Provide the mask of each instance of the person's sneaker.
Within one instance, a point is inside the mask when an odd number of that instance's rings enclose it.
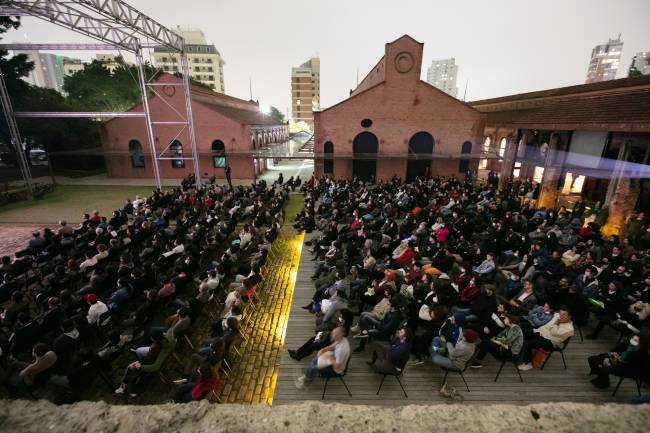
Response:
[[[132,393],[131,394],[130,392],[129,397],[134,398],[138,396],[138,394]]]
[[[176,385],[179,385],[184,384],[188,382],[188,379],[186,378],[182,378],[180,379],[175,380],[172,382]]]
[[[413,366],[422,365],[424,362],[424,360],[420,358],[416,358],[407,362],[409,366]]]
[[[289,349],[288,352],[290,357],[295,360],[299,360],[298,356],[296,351],[294,350]]]
[[[120,386],[114,392],[114,394],[121,395],[122,395],[126,392],[125,391],[124,387]]]
[[[481,362],[477,361],[473,361],[471,365],[470,364],[470,368],[478,369],[483,367],[483,364]]]
[[[305,376],[301,376],[301,377],[296,378],[294,382],[296,388],[301,390],[304,389],[305,389]]]
[[[530,363],[519,364],[518,369],[521,371],[527,371],[532,369],[533,367],[531,363]]]
[[[368,338],[369,336],[367,331],[365,330],[360,333],[354,336],[353,338],[361,339],[364,338]]]
[[[303,306],[300,308],[307,310],[311,310],[313,307],[313,303],[310,303],[310,304]]]

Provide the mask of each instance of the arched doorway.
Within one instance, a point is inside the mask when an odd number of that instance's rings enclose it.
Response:
[[[462,144],[461,151],[461,159],[459,162],[459,173],[464,174],[468,172],[469,168],[469,159],[463,158],[463,155],[471,154],[472,144],[470,141],[467,141]]]
[[[432,156],[434,144],[432,135],[427,132],[422,131],[413,135],[409,141],[408,148],[408,157],[406,177],[406,182],[411,182],[417,177],[424,178],[431,174],[431,168]]]
[[[226,168],[226,163],[225,146],[222,140],[218,140],[212,141],[212,148],[213,168]]]
[[[172,168],[185,168],[185,160],[181,159],[183,156],[183,147],[180,141],[174,140],[171,144],[169,148],[173,157],[178,157],[179,159],[170,159]]]
[[[333,159],[334,147],[332,141],[328,141],[324,143],[324,166],[323,170],[324,174],[333,174]]]
[[[378,145],[378,141],[376,136],[369,132],[362,132],[355,137],[353,143],[353,152],[354,156],[353,163],[353,176],[364,182],[368,181],[373,182],[376,180],[376,172]]]

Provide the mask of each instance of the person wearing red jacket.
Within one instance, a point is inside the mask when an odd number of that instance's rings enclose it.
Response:
[[[209,363],[204,363],[198,368],[199,376],[197,382],[189,382],[180,384],[177,386],[174,401],[177,403],[187,403],[193,401],[199,401],[206,397],[208,393],[215,389],[219,386],[219,378],[218,374]]]

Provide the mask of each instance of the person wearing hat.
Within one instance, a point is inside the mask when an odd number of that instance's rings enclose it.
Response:
[[[87,320],[90,325],[94,325],[98,323],[100,318],[104,313],[108,311],[108,307],[104,303],[98,299],[97,295],[90,293],[83,295],[83,298],[88,304],[90,306],[86,317]]]
[[[433,345],[430,353],[433,363],[443,368],[454,370],[462,370],[475,353],[476,349],[476,344],[479,340],[479,334],[475,331],[471,329],[464,329],[460,335],[455,345],[450,342],[446,342],[446,353],[442,354],[433,350]]]

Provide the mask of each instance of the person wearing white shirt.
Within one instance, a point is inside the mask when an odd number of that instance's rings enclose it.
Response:
[[[83,297],[90,306],[86,317],[89,324],[94,325],[98,323],[101,316],[108,311],[108,308],[103,302],[99,301],[97,295],[93,294],[87,294]]]

